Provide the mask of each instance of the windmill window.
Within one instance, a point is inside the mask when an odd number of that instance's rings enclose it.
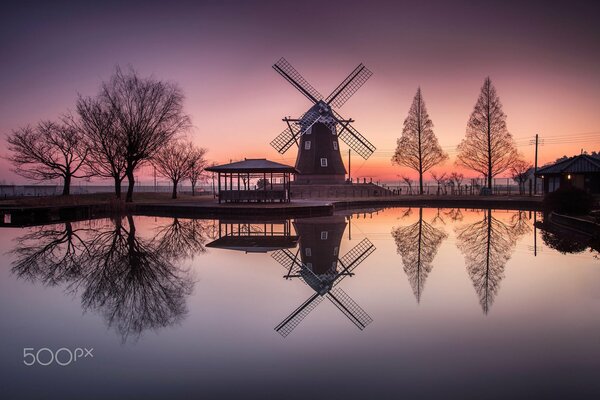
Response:
[[[334,150],[338,150],[338,145],[337,141],[333,141],[333,148]]]
[[[333,261],[332,264],[332,269],[334,269],[338,266],[337,265],[336,261]]]
[[[311,141],[305,141],[305,150],[310,150],[311,148]]]
[[[321,167],[327,167],[328,165],[327,158],[321,158],[320,161]]]
[[[339,251],[339,247],[337,246],[333,248],[335,249],[334,250],[333,255],[336,256],[337,256]]]
[[[327,240],[328,238],[328,231],[321,231],[321,240]]]
[[[306,248],[305,251],[305,255],[307,256],[311,256],[312,254],[311,248]]]
[[[312,266],[312,262],[311,264],[310,262],[306,264],[306,267],[312,270],[313,264]]]

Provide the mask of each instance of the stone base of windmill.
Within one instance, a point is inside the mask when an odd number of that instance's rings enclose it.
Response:
[[[291,196],[292,200],[303,199],[312,199],[357,198],[380,197],[385,197],[393,195],[392,191],[374,183],[351,183],[329,184],[309,184],[292,182],[291,187]]]

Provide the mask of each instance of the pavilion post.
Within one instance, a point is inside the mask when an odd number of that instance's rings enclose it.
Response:
[[[221,201],[221,174],[219,171],[218,176],[218,202],[220,205]]]

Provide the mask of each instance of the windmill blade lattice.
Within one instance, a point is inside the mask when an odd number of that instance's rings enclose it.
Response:
[[[289,270],[292,265],[298,263],[297,259],[292,252],[287,249],[281,249],[271,253],[271,257],[274,259],[286,269]]]
[[[308,98],[315,103],[322,99],[322,95],[311,85],[306,80],[286,59],[282,57],[281,59],[276,62],[272,67],[294,86],[299,90]]]
[[[373,321],[372,317],[365,311],[345,292],[340,288],[336,288],[329,292],[327,296],[329,300],[361,330],[362,330]]]
[[[370,70],[361,63],[327,98],[325,101],[332,107],[340,108],[373,74]]]
[[[301,132],[294,132],[293,129],[294,125],[289,125],[291,126],[287,128],[282,132],[274,139],[270,143],[271,146],[277,150],[280,154],[284,154],[294,143],[296,143],[297,139]]]
[[[372,253],[377,249],[375,247],[369,239],[365,238],[360,243],[355,246],[350,250],[340,259],[340,263],[341,263],[344,269],[340,274],[340,278],[335,282],[334,286],[339,284],[345,277],[357,267]]]
[[[322,279],[311,270],[301,263],[293,253],[287,249],[281,249],[272,253],[271,256],[273,258],[285,268],[288,272],[287,277],[299,278],[304,283],[314,289],[318,288],[322,286]]]
[[[279,333],[284,337],[287,337],[298,325],[324,298],[317,293],[312,296],[295,310],[285,319],[281,323],[274,328]]]
[[[358,154],[365,159],[367,159],[372,155],[375,150],[375,146],[371,143],[361,134],[354,128],[350,124],[346,123],[340,122],[339,135],[338,133],[339,138],[345,142],[348,146]],[[332,110],[338,122],[344,120],[339,114]]]

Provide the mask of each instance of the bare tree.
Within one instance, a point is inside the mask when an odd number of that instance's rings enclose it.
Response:
[[[408,176],[402,175],[401,178],[407,185],[408,187],[408,194],[413,194],[412,185],[413,181]]]
[[[47,121],[43,121],[33,128],[29,126],[13,131],[7,138],[8,148],[12,153],[8,158],[15,167],[12,171],[26,178],[36,180],[42,180],[63,179],[63,195],[69,195],[71,182],[73,178],[85,177],[85,175],[77,174],[86,160],[88,152],[83,143],[81,134],[78,130],[66,123],[58,123]]]
[[[113,179],[116,197],[121,199],[121,186],[125,176],[126,164],[126,150],[121,140],[115,118],[115,114],[101,98],[84,97],[80,96],[77,101],[76,108],[79,118],[74,124],[82,131],[89,154],[86,163],[87,167],[93,175],[103,178]]]
[[[506,116],[503,111],[501,102],[488,76],[483,83],[479,97],[468,122],[465,137],[458,146],[458,153],[456,164],[477,171],[486,177],[488,188],[492,189],[492,178],[508,170],[515,161],[519,158],[512,135],[508,132],[506,124]]]
[[[462,173],[452,172],[449,176],[449,180],[453,185],[453,187],[457,188],[460,194],[460,192],[461,186],[464,179],[464,175]]]
[[[170,179],[173,185],[172,196],[173,200],[177,198],[177,187],[179,183],[189,177],[191,170],[194,165],[194,159],[196,156],[196,150],[190,142],[174,141],[167,144],[156,153],[152,160],[158,172],[165,177]]]
[[[418,221],[408,226],[404,226],[396,228],[392,231],[392,235],[396,243],[397,251],[402,257],[402,261],[404,265],[404,270],[407,275],[417,301],[420,302],[421,295],[423,290],[426,278],[433,268],[433,261],[438,249],[442,242],[447,236],[445,232],[429,224],[423,220],[423,209],[419,207],[419,217]]]
[[[423,174],[434,166],[448,159],[448,155],[443,152],[433,131],[433,123],[430,118],[419,87],[404,123],[402,135],[397,141],[397,147],[392,158],[392,163],[397,165],[406,166],[415,170],[419,173],[419,193],[423,195]]]
[[[102,83],[101,98],[108,105],[110,112],[114,115],[121,145],[125,150],[125,174],[128,180],[128,187],[126,201],[131,203],[135,184],[134,171],[142,164],[150,160],[179,133],[189,128],[190,124],[189,116],[183,112],[183,101],[184,97],[181,91],[176,85],[151,78],[141,78],[132,68],[125,73],[118,67],[109,82]]]
[[[205,174],[205,168],[207,164],[207,160],[205,159],[206,149],[202,148],[195,148],[191,161],[192,165],[188,177],[190,181],[192,190],[192,196],[195,196],[195,189],[198,182],[208,179]]]
[[[511,174],[514,181],[518,184],[519,188],[519,192],[521,195],[525,194],[525,185],[529,177],[529,173],[532,167],[532,165],[523,160],[518,160],[513,163],[510,169]]]
[[[444,173],[432,171],[431,173],[431,177],[436,181],[437,185],[437,195],[438,195],[443,191],[444,195],[446,192],[445,186],[447,174],[444,171]]]

